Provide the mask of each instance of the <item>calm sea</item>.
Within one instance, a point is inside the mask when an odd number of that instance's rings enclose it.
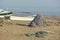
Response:
[[[18,16],[33,16],[37,14],[38,13],[42,14],[46,16],[56,16],[60,17],[60,8],[3,8],[3,9],[12,11],[13,13],[13,15]]]

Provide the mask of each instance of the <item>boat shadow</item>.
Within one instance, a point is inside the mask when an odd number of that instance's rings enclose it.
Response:
[[[21,24],[17,23],[16,25],[21,26],[29,26],[26,24]]]

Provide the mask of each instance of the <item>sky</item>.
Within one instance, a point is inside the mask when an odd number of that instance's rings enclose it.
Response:
[[[35,8],[60,8],[60,0],[0,0],[0,8],[21,8],[22,6],[22,8],[26,7],[27,8],[32,8],[30,7]]]

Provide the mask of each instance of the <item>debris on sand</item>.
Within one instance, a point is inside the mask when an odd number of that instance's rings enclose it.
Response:
[[[37,32],[33,34],[34,33],[30,34],[26,34],[27,37],[44,37],[48,35],[48,32],[44,31],[39,31],[41,32]]]

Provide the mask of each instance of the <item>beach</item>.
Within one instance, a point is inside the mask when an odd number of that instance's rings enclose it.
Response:
[[[60,0],[0,0],[0,40],[60,40]]]
[[[45,18],[48,25],[47,27],[42,26],[40,27],[32,28],[34,27],[28,27],[27,25],[31,22],[34,17],[23,17],[11,16],[11,22],[10,20],[11,24],[3,24],[3,26],[0,26],[0,40],[60,40],[60,34],[59,36],[60,32],[60,24],[59,21],[60,23],[60,18],[49,18],[47,17]],[[48,36],[44,38],[38,37],[28,37],[24,34],[31,33],[39,32],[40,31],[48,31],[52,33],[53,34],[55,35],[53,36]]]

